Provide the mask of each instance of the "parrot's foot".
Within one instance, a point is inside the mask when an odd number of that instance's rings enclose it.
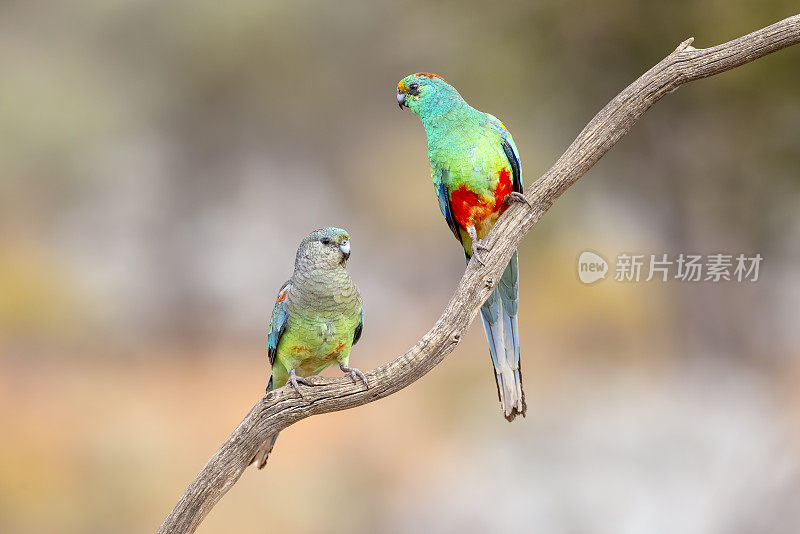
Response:
[[[489,252],[489,248],[483,245],[477,236],[477,233],[474,226],[469,226],[467,230],[472,242],[471,251],[471,257],[476,259],[477,262],[485,266],[485,263],[481,257],[480,252],[481,251]]]
[[[290,369],[289,376],[287,382],[291,384],[291,385],[302,399],[304,397],[300,389],[298,384],[310,385],[310,383],[304,378],[297,376],[294,369]]]
[[[485,263],[480,254],[480,251],[488,252],[490,250],[486,246],[482,245],[479,241],[475,240],[472,245],[472,258],[476,259],[481,265],[485,266]]]
[[[340,369],[349,376],[357,383],[359,379],[364,382],[365,386],[369,389],[369,385],[366,377],[363,372],[356,368],[352,368],[348,367],[343,364],[340,364]]]
[[[531,203],[522,193],[518,192],[511,192],[506,196],[504,200],[506,204],[510,204],[514,202],[525,203],[529,208],[533,208]]]

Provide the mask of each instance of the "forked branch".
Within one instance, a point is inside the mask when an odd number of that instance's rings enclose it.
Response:
[[[462,334],[470,326],[479,308],[489,295],[518,244],[560,195],[588,171],[620,138],[624,136],[653,104],[685,83],[724,72],[786,47],[800,43],[800,15],[796,15],[745,36],[708,49],[697,49],[691,46],[693,39],[686,40],[673,52],[627,87],[593,118],[548,172],[528,188],[526,196],[533,208],[517,202],[501,217],[483,243],[491,250],[484,255],[485,266],[471,261],[452,298],[435,324],[412,348],[396,359],[368,373],[369,389],[348,379],[309,378],[315,387],[305,389],[303,400],[287,387],[274,391],[258,402],[202,469],[159,529],[158,533],[192,533],[211,509],[236,482],[249,464],[259,446],[273,434],[304,418],[317,414],[348,409],[381,399],[410,385],[442,361],[458,344]]]

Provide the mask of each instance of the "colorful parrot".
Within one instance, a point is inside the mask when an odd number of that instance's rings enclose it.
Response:
[[[266,392],[282,387],[288,382],[302,398],[300,384],[309,384],[303,377],[314,376],[335,363],[356,382],[360,379],[369,388],[364,372],[348,366],[351,347],[357,343],[363,330],[364,316],[360,292],[345,268],[350,255],[350,239],[346,230],[331,227],[313,231],[301,243],[297,251],[293,275],[280,289],[268,329],[268,356],[272,371]],[[263,468],[277,438],[277,433],[259,449],[253,460],[259,469]]]
[[[468,261],[473,257],[482,264],[480,252],[487,250],[480,242],[512,201],[529,203],[524,197],[519,156],[510,132],[495,116],[479,111],[468,105],[458,92],[441,77],[430,73],[416,73],[403,78],[397,86],[397,101],[401,109],[407,107],[420,118],[426,132],[432,179],[441,212],[456,239],[461,243]],[[499,397],[505,417],[510,421],[526,411],[520,366],[517,313],[518,307],[518,259],[515,251],[497,287],[481,309],[481,315],[492,358]]]

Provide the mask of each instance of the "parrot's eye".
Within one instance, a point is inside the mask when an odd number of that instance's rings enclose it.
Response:
[[[327,237],[324,237],[320,239],[320,242],[324,245],[329,245],[333,242],[332,241],[331,239]]]
[[[409,85],[409,89],[413,92],[417,91],[419,87],[419,84],[415,82]]]

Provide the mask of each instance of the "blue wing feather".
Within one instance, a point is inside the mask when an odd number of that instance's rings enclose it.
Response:
[[[364,311],[362,307],[361,314],[361,320],[354,331],[354,335],[352,345],[354,345],[358,342],[361,337],[363,331],[364,321]]]
[[[289,315],[285,300],[291,287],[291,281],[286,281],[279,291],[276,303],[272,313],[268,329],[268,339],[267,348],[270,365],[274,366],[278,347],[281,338],[286,330],[286,326]],[[278,433],[268,437],[256,453],[252,461],[256,464],[260,470],[264,467],[277,439]],[[271,374],[266,390],[267,393],[273,390],[273,377]]]
[[[275,307],[272,314],[268,330],[268,342],[267,344],[269,363],[274,366],[278,345],[281,337],[285,331],[286,327],[286,323],[289,315],[285,302],[286,295],[291,287],[291,284],[288,280],[280,289]]]
[[[523,191],[523,186],[521,176],[521,168],[519,159],[513,147],[507,139],[503,139],[503,149],[512,169],[512,191],[522,193]]]
[[[440,209],[452,233],[460,243],[462,242],[459,227],[453,215],[450,203],[450,194],[446,184],[446,179],[449,174],[449,170],[443,169],[439,178],[439,180],[435,184],[436,190],[436,194],[439,204]]]

